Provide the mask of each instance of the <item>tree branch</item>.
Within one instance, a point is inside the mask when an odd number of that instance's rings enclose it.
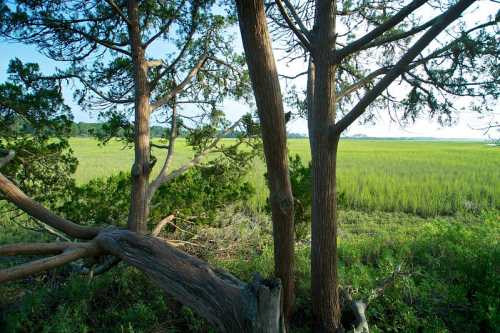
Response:
[[[434,24],[438,20],[438,16],[432,19],[421,25],[404,32],[385,37],[385,38],[376,39],[360,48],[360,50],[364,50],[369,48],[374,47],[380,46],[387,43],[392,42],[409,37],[425,30]]]
[[[163,184],[164,180],[167,175],[167,172],[173,158],[174,152],[175,141],[177,136],[177,114],[176,105],[175,102],[172,108],[171,129],[168,148],[167,155],[165,161],[159,174],[150,185],[148,189],[148,199],[151,200],[154,194],[159,187]]]
[[[295,9],[295,8],[292,3],[288,0],[283,0],[283,2],[287,8],[290,12],[296,23],[300,29],[303,34],[309,39],[310,39],[310,32],[304,24],[302,20]]]
[[[199,153],[192,159],[186,163],[182,166],[168,174],[164,174],[159,180],[154,182],[149,188],[149,193],[148,197],[151,199],[155,192],[161,185],[174,179],[180,176],[192,167],[200,163],[204,157],[214,150],[217,144],[224,136],[233,131],[236,126],[240,123],[240,119],[231,126],[225,130],[209,145],[205,149]]]
[[[375,39],[401,22],[409,15],[428,1],[429,0],[415,0],[403,8],[388,20],[384,23],[380,25],[370,32],[362,37],[352,42],[343,48],[339,50],[334,52],[332,56],[332,63],[338,63],[344,58],[350,54],[360,50],[362,47]]]
[[[156,225],[151,234],[152,236],[157,237],[165,226],[170,223],[175,219],[175,214],[174,216],[173,214],[168,216],[163,219]]]
[[[439,35],[444,29],[461,15],[475,0],[461,0],[455,5],[451,7],[439,17],[435,24],[423,35],[391,69],[354,107],[351,111],[332,127],[331,133],[333,137],[337,137],[365,111],[367,107],[400,75],[407,70],[409,65],[427,45],[431,43],[437,35]]]
[[[34,255],[59,254],[70,249],[81,248],[88,248],[92,247],[91,243],[60,242],[56,242],[54,243],[27,243],[11,244],[0,246],[0,256]]]
[[[208,57],[205,53],[198,61],[181,83],[175,86],[170,93],[151,104],[151,112],[152,112],[168,103],[169,101],[179,93],[188,85],[191,80],[198,72],[202,68]]]
[[[118,14],[127,24],[128,25],[130,26],[131,24],[127,17],[126,16],[116,3],[112,0],[106,0],[107,3],[112,7],[114,12]]]
[[[300,41],[302,45],[306,50],[311,51],[311,45],[309,40],[307,36],[309,34],[305,32],[307,31],[303,31],[295,26],[283,5],[283,4],[280,0],[276,0],[276,3],[281,14],[286,22],[288,26]]]
[[[63,218],[53,213],[29,197],[0,172],[0,190],[3,192],[6,199],[31,216],[58,230],[59,230],[72,237],[83,239],[91,239],[95,237],[101,229],[96,227],[88,227],[79,225]]]
[[[86,247],[81,247],[67,250],[61,254],[51,257],[33,261],[28,263],[16,266],[11,268],[0,270],[0,283],[1,283],[18,279],[37,273],[61,266],[63,265],[81,258],[98,255],[100,251],[96,243],[88,243],[92,246]]]
[[[171,26],[174,21],[174,18],[177,18],[177,16],[180,10],[185,3],[186,1],[184,0],[177,6],[176,13],[173,18],[169,19],[167,23],[164,23],[158,32],[154,35],[143,45],[144,49],[145,49],[153,42],[159,37],[170,29]],[[197,7],[192,9],[197,11]]]

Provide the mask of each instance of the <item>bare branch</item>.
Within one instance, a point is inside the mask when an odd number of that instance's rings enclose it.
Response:
[[[176,105],[175,102],[172,108],[171,127],[169,142],[167,154],[165,161],[159,174],[150,185],[148,189],[148,199],[151,200],[153,195],[159,187],[163,184],[164,180],[167,175],[167,172],[173,158],[174,152],[175,142],[177,135],[177,114]]]
[[[288,0],[283,0],[283,2],[292,16],[303,34],[309,39],[310,39],[310,32],[304,24],[302,20],[298,14],[293,4]]]
[[[157,237],[163,229],[164,227],[175,219],[175,214],[174,216],[173,214],[168,216],[163,219],[156,225],[151,234],[152,236]]]
[[[79,248],[88,248],[92,247],[91,243],[60,242],[56,242],[54,243],[27,243],[11,244],[0,246],[0,256],[34,255],[58,254],[70,249]]]
[[[308,71],[303,71],[305,72],[301,72],[295,75],[291,76],[280,74],[279,73],[279,77],[281,77],[287,79],[295,79],[304,75],[307,75],[308,73]]]
[[[149,60],[151,61],[146,61],[146,66],[150,68],[160,67],[161,66],[165,64],[163,60]]]
[[[345,97],[364,86],[373,81],[376,77],[386,73],[389,71],[389,68],[385,67],[384,68],[380,68],[374,71],[363,78],[352,84],[344,89],[344,90],[337,94],[337,101]]]
[[[201,162],[205,156],[212,152],[216,147],[219,141],[229,133],[233,131],[240,122],[240,119],[221,133],[219,135],[215,140],[202,151],[198,153],[195,157],[177,169],[173,171],[169,174],[165,174],[162,178],[153,184],[149,188],[149,198],[151,199],[155,192],[162,184],[170,181],[180,176],[192,167],[195,166]]]
[[[76,248],[65,251],[61,254],[55,256],[34,261],[6,269],[0,270],[0,283],[1,283],[18,279],[37,273],[61,266],[63,265],[81,258],[98,255],[101,252],[95,243],[91,243],[93,246]]]

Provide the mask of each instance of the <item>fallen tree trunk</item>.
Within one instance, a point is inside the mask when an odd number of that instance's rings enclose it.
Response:
[[[142,271],[162,288],[169,295],[178,301],[190,307],[197,313],[213,324],[222,332],[246,332],[273,333],[285,331],[283,317],[280,310],[282,288],[279,280],[263,280],[257,275],[250,284],[244,283],[228,273],[212,267],[207,263],[173,247],[159,239],[124,230],[114,229],[109,229],[101,232],[96,239],[99,247]]]
[[[251,283],[247,284],[239,280],[230,274],[212,267],[207,263],[180,250],[157,238],[130,231],[113,228],[100,228],[84,226],[65,219],[53,213],[29,197],[0,172],[0,189],[8,200],[31,216],[50,226],[75,238],[92,240],[84,243],[73,242],[0,245],[0,256],[56,254],[55,256],[44,258],[20,265],[0,270],[0,283],[11,281],[67,264],[79,259],[91,257],[95,259],[107,255],[114,256],[119,259],[111,259],[91,272],[100,273],[117,264],[120,259],[142,271],[177,301],[193,309],[197,314],[206,319],[222,332],[255,333],[281,333],[286,331],[282,309],[282,288],[280,280],[263,280],[257,274]],[[7,159],[11,159],[10,155],[6,157],[0,157],[0,165],[5,165]]]

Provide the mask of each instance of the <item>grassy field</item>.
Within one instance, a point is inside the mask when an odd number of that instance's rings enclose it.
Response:
[[[407,141],[377,140],[342,140],[340,146],[338,181],[339,192],[343,194],[347,207],[354,210],[373,211],[403,212],[423,216],[450,215],[458,212],[500,208],[500,149],[476,142]],[[83,138],[73,138],[71,144],[80,163],[76,175],[77,183],[84,183],[95,177],[103,177],[119,171],[129,171],[133,160],[133,150],[124,148],[120,142],[112,142],[105,146],[98,146],[95,140]],[[264,204],[267,193],[263,176],[265,171],[264,162],[257,160],[249,176],[257,190],[252,205],[259,208]],[[309,145],[307,139],[294,139],[289,141],[290,155],[298,154],[306,164],[310,159]],[[176,146],[176,154],[173,165],[174,169],[193,156],[183,139],[179,139]],[[152,152],[161,160],[163,152],[157,150]]]
[[[466,332],[499,332],[500,322],[499,280],[500,258],[500,150],[480,143],[464,142],[373,141],[343,140],[340,146],[339,169],[339,190],[343,196],[343,206],[339,213],[339,246],[338,251],[340,284],[351,287],[354,299],[368,299],[384,280],[394,277],[382,295],[372,300],[367,309],[371,332],[451,333]],[[55,271],[12,283],[0,285],[0,332],[115,332],[119,333],[182,332],[215,332],[190,310],[173,305],[143,274],[123,264],[106,274],[92,278],[72,272],[68,265]],[[190,221],[183,226],[190,234],[178,232],[169,236],[201,243],[194,251],[213,264],[229,271],[244,280],[249,280],[255,271],[269,277],[273,270],[273,252],[272,233],[267,212],[250,209],[245,206],[229,205],[221,209],[214,222],[218,227],[198,226]],[[77,183],[82,184],[96,177],[104,177],[120,171],[129,171],[134,153],[115,141],[101,148],[93,139],[73,138],[71,144],[80,163],[76,176]],[[310,239],[306,236],[296,242],[296,280],[297,286],[296,317],[292,319],[291,333],[310,332]],[[8,219],[0,220],[0,244],[33,240],[40,241],[51,236],[33,231]],[[257,190],[250,208],[263,207],[267,193],[263,176],[265,169],[262,160],[257,160],[248,176]],[[308,142],[304,139],[289,140],[290,155],[299,154],[306,164],[310,159]],[[178,140],[175,168],[193,156],[183,140]],[[0,259],[0,267],[22,263],[31,258],[17,257]],[[163,152],[153,151],[159,159]],[[393,275],[397,268],[402,275]]]

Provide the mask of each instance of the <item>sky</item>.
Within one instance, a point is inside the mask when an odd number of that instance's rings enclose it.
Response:
[[[490,131],[489,135],[480,129],[492,120],[500,121],[500,106],[496,105],[494,112],[486,117],[481,118],[477,113],[466,111],[457,114],[457,122],[451,127],[441,127],[436,121],[422,118],[415,123],[404,127],[392,121],[384,110],[379,110],[375,123],[363,124],[355,123],[349,127],[347,135],[361,134],[373,137],[429,137],[455,139],[461,138],[476,139],[486,139],[491,135],[495,136],[499,134]],[[34,62],[39,63],[42,72],[49,74],[62,65],[55,62],[40,54],[34,46],[29,46],[19,43],[0,41],[0,82],[5,81],[9,60],[16,57],[25,62]],[[75,121],[80,122],[98,122],[97,116],[82,110],[72,99],[71,86],[65,86],[63,91],[66,102],[72,108]],[[250,110],[247,105],[234,101],[226,101],[224,108],[230,120],[236,120],[242,115]],[[287,125],[287,130],[294,133],[307,134],[307,123],[305,119],[292,119]],[[304,69],[298,68],[292,68],[283,62],[278,62],[278,72],[285,74],[298,73]],[[242,50],[240,37],[235,28],[234,32],[236,48]],[[304,76],[296,81],[297,86],[305,86],[306,77]],[[161,52],[161,46],[152,52]],[[275,58],[280,58],[278,53]]]

